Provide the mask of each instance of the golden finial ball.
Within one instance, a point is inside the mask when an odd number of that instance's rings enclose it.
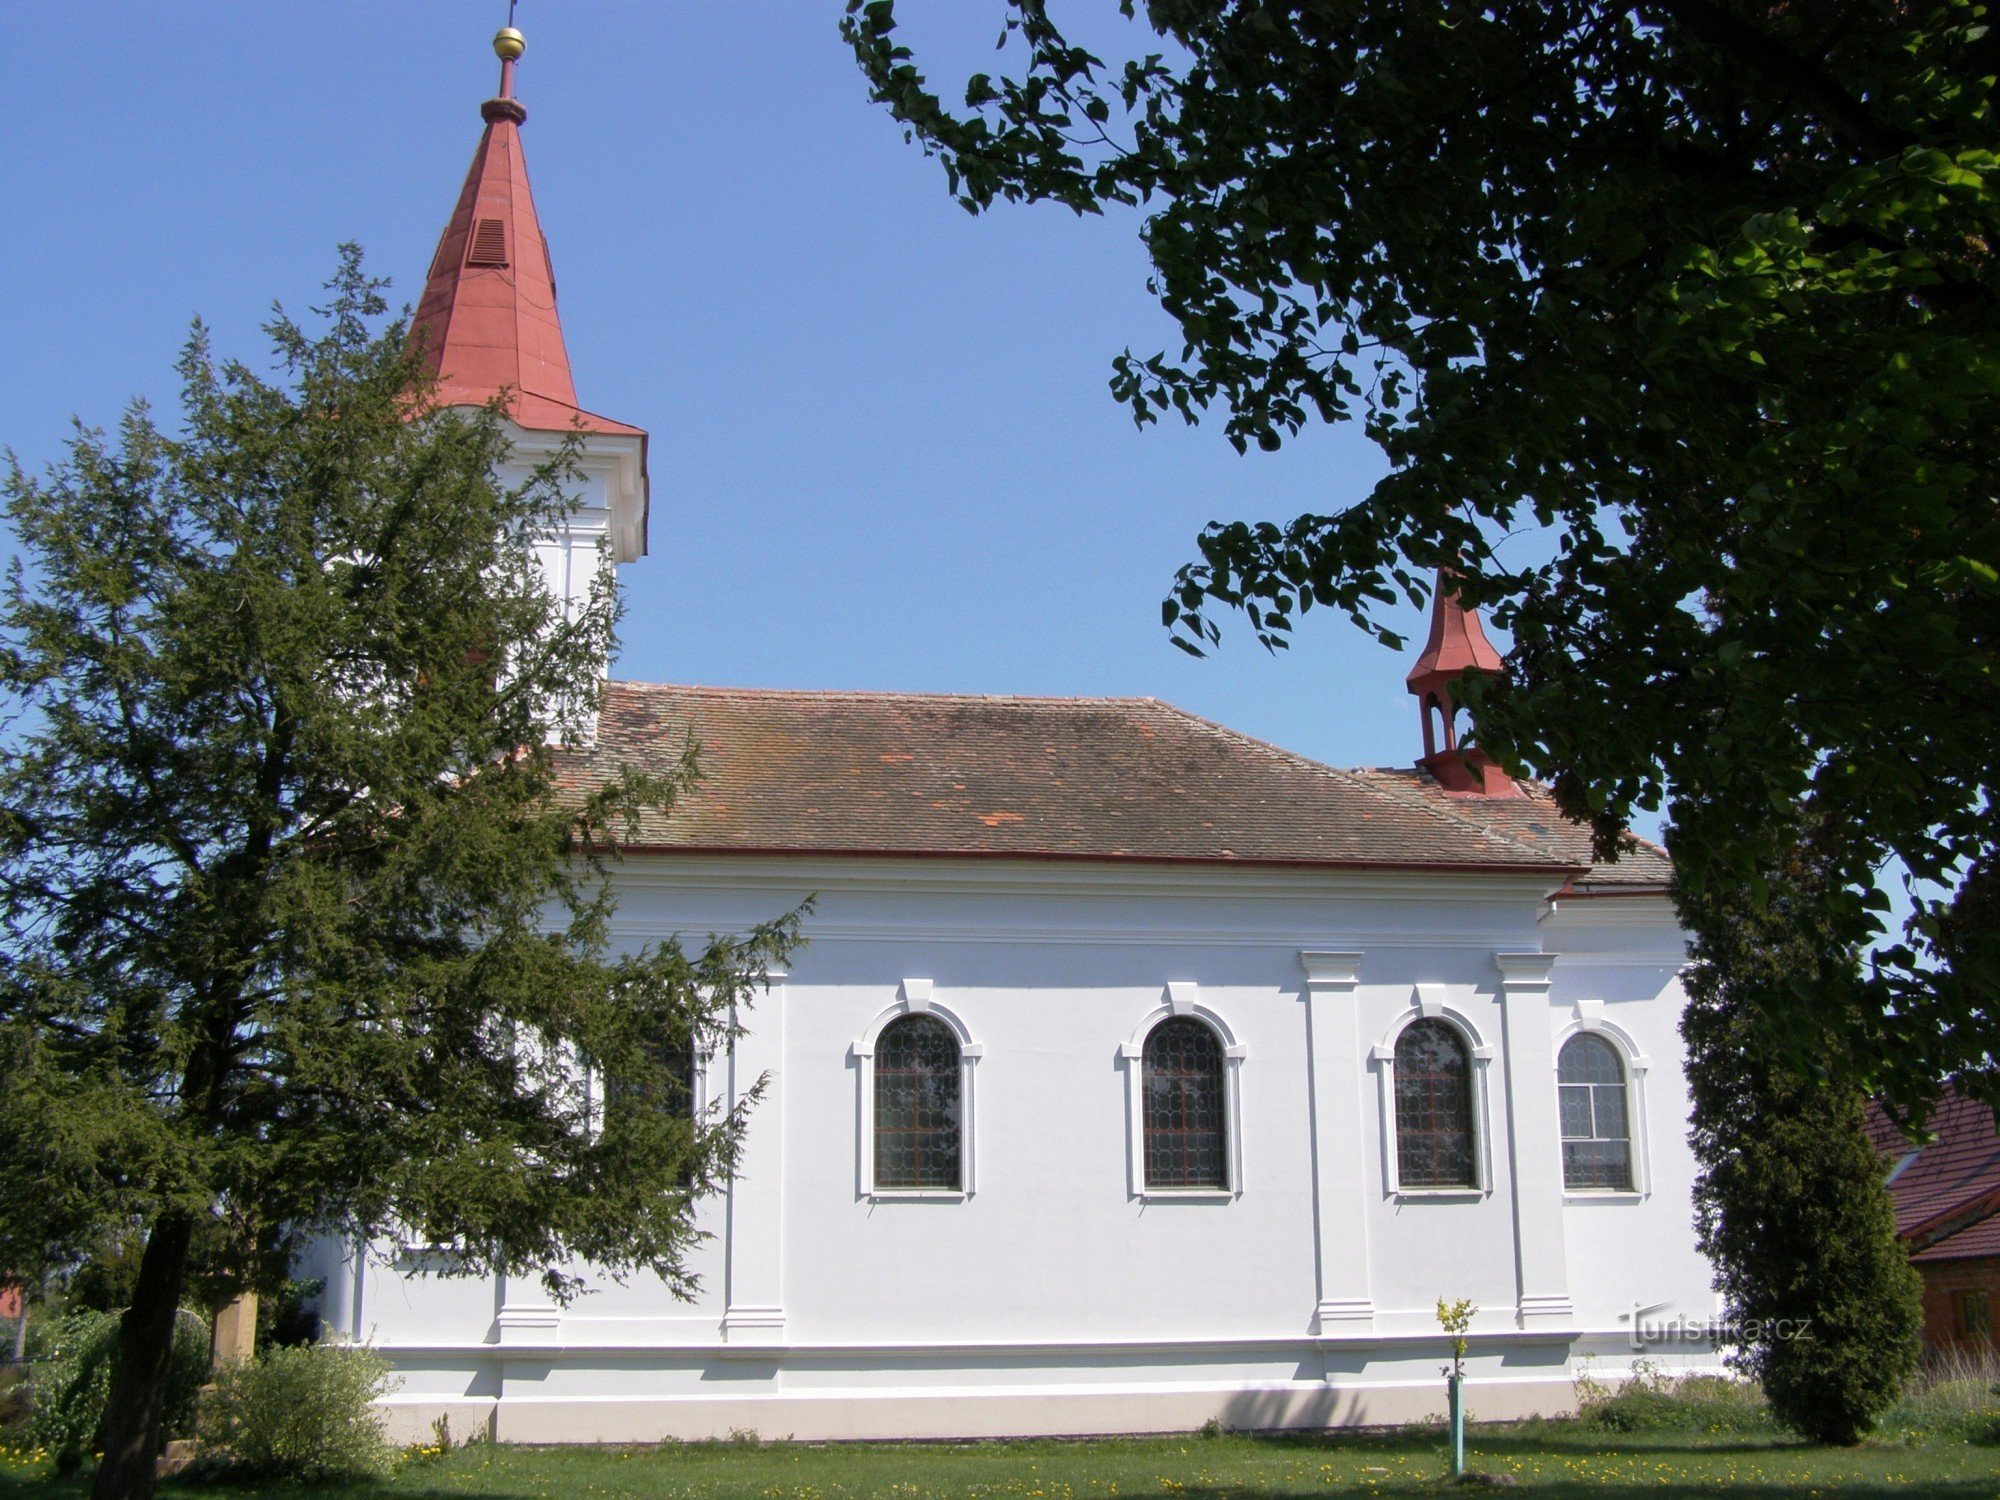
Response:
[[[508,26],[498,30],[493,40],[493,48],[497,56],[504,61],[513,61],[519,59],[525,50],[525,38],[522,32],[514,27]]]

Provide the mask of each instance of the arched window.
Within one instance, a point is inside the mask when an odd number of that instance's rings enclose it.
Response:
[[[1225,1189],[1229,1186],[1225,1145],[1225,1103],[1224,1050],[1215,1032],[1197,1018],[1176,1015],[1160,1022],[1145,1039],[1143,1058],[1145,1185],[1149,1188]]]
[[[1397,1161],[1400,1184],[1408,1188],[1471,1188],[1477,1186],[1471,1064],[1465,1041],[1452,1025],[1435,1017],[1416,1020],[1397,1037],[1394,1053]]]
[[[881,1031],[874,1052],[874,1186],[879,1189],[962,1191],[961,1062],[959,1045],[950,1028],[934,1016],[912,1013],[893,1022]]]
[[[1564,1181],[1566,1189],[1604,1189],[1630,1191],[1633,1185],[1631,1142],[1629,1136],[1626,1069],[1615,1047],[1601,1036],[1582,1031],[1563,1044],[1557,1061]]]

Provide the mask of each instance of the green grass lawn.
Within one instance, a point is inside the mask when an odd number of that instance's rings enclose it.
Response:
[[[1237,1436],[1076,1442],[874,1445],[700,1444],[658,1448],[540,1449],[473,1446],[436,1459],[408,1461],[387,1484],[284,1492],[436,1500],[460,1496],[504,1497],[508,1500],[613,1500],[617,1497],[685,1497],[702,1500],[840,1500],[844,1497],[1027,1497],[1032,1500],[1175,1495],[1266,1497],[1437,1492],[1446,1489],[1447,1458],[1440,1432],[1302,1438]],[[1852,1450],[1818,1449],[1767,1436],[1604,1433],[1570,1422],[1475,1430],[1470,1465],[1541,1495],[1678,1494],[1724,1488],[1737,1496],[1812,1494],[1993,1497],[2000,1494],[2000,1448],[1944,1437],[1915,1441],[1880,1440]],[[85,1485],[56,1483],[44,1466],[0,1458],[0,1498],[81,1494]],[[238,1497],[266,1492],[257,1486],[167,1484],[161,1495]]]

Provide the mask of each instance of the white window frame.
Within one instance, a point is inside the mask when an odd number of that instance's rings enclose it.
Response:
[[[1128,1191],[1131,1198],[1185,1201],[1234,1201],[1244,1190],[1240,1071],[1248,1051],[1222,1016],[1198,1000],[1194,982],[1172,981],[1165,986],[1165,1001],[1147,1012],[1118,1051],[1126,1076],[1128,1140]],[[1145,1180],[1145,1152],[1143,1062],[1145,1042],[1157,1025],[1168,1019],[1181,1016],[1199,1019],[1216,1034],[1224,1055],[1225,1186],[1221,1188],[1151,1187]]]
[[[690,1113],[698,1122],[712,1117],[722,1100],[710,1090],[711,1071],[718,1053],[718,1047],[693,1044],[690,1074]],[[597,1063],[579,1064],[585,1094],[584,1105],[587,1126],[593,1139],[602,1133],[604,1125],[606,1073]]]
[[[1489,1069],[1497,1050],[1484,1039],[1471,1016],[1445,1002],[1445,985],[1421,983],[1414,987],[1413,1004],[1393,1020],[1369,1055],[1377,1074],[1384,1195],[1410,1201],[1482,1200],[1493,1192],[1494,1175],[1491,1157],[1490,1098]],[[1472,1114],[1474,1183],[1470,1186],[1431,1187],[1402,1185],[1400,1178],[1396,1117],[1395,1050],[1399,1037],[1411,1024],[1424,1019],[1443,1020],[1459,1033],[1472,1060]]]
[[[900,982],[898,1001],[877,1014],[849,1049],[857,1072],[858,1125],[857,1197],[871,1201],[923,1200],[964,1201],[976,1193],[976,1152],[975,1070],[984,1050],[962,1018],[934,998],[931,980],[907,977]],[[908,1015],[930,1015],[950,1028],[958,1045],[960,1064],[960,1187],[952,1189],[877,1188],[874,1169],[875,1054],[878,1037],[892,1023]]]
[[[1588,1032],[1611,1044],[1625,1070],[1627,1129],[1631,1153],[1632,1186],[1628,1189],[1571,1188],[1562,1174],[1560,1112],[1558,1107],[1557,1158],[1565,1201],[1594,1203],[1644,1200],[1651,1192],[1650,1153],[1646,1134],[1645,1077],[1651,1062],[1634,1037],[1615,1023],[1604,1019],[1602,999],[1576,1002],[1571,1020],[1554,1033],[1551,1055],[1551,1088],[1558,1088],[1561,1050],[1572,1037]]]

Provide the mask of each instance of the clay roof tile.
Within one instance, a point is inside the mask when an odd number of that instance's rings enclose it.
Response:
[[[562,774],[578,789],[600,784],[625,765],[666,770],[691,738],[700,745],[704,780],[668,814],[648,814],[627,847],[685,851],[990,856],[1463,869],[1534,873],[1553,886],[1583,871],[1573,844],[1538,843],[1434,801],[1386,787],[1378,774],[1338,770],[1146,698],[1057,698],[754,690],[612,682],[606,687],[595,746],[567,757]]]

